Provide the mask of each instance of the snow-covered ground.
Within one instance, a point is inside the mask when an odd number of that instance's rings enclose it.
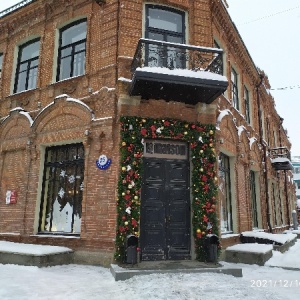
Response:
[[[241,267],[243,271],[243,278],[237,278],[230,275],[208,273],[198,274],[155,274],[144,276],[136,276],[126,281],[115,281],[108,268],[96,266],[68,265],[43,268],[10,265],[0,265],[0,300],[13,300],[74,299],[87,300],[91,299],[104,300],[132,299],[137,300],[160,299],[185,300],[221,300],[232,299],[237,300],[241,299],[266,300],[300,300],[300,240],[294,245],[287,253],[273,252],[273,257],[262,267],[255,265],[236,264],[221,262],[225,267]],[[295,269],[290,270],[272,266],[278,266]]]

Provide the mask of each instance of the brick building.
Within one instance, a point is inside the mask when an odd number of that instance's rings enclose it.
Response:
[[[61,245],[74,249],[78,261],[108,263],[115,257],[122,259],[128,236],[138,236],[142,260],[193,259],[205,260],[204,241],[208,233],[218,234],[223,247],[238,241],[237,233],[253,229],[262,229],[273,232],[281,231],[289,226],[295,197],[289,154],[291,145],[282,126],[282,120],[276,111],[267,76],[256,67],[228,14],[225,4],[220,0],[196,0],[192,1],[170,0],[149,2],[140,0],[26,0],[0,14],[0,239],[29,243]]]

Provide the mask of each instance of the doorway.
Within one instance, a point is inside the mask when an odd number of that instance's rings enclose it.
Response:
[[[186,159],[174,159],[150,157],[144,157],[144,170],[141,205],[141,256],[142,260],[181,260],[190,259],[190,203],[189,180],[189,161]]]

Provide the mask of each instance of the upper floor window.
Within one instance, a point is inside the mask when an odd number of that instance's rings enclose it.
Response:
[[[37,82],[38,65],[39,57],[40,40],[36,39],[28,42],[24,44],[19,47],[16,71],[14,89],[14,93],[20,92],[22,91],[36,88]]]
[[[1,54],[0,52],[0,77],[1,79],[2,70],[3,56],[2,52]]]
[[[223,75],[224,73],[224,58],[222,54],[221,58],[220,71],[219,75],[220,74]],[[220,49],[221,49],[220,45],[214,40],[214,47]]]
[[[267,143],[270,147],[271,138],[270,140],[270,122],[268,118],[266,120],[266,133],[267,137],[266,135],[267,141]]]
[[[244,86],[244,93],[245,109],[245,117],[246,121],[250,124],[251,123],[250,114],[250,98],[248,89]]]
[[[239,106],[238,91],[238,75],[236,71],[232,68],[231,71],[231,85],[232,99],[232,103],[234,107],[238,110],[239,110]]]
[[[145,38],[167,42],[185,44],[185,16],[184,12],[158,5],[146,5],[146,15],[145,34]],[[155,45],[149,45],[146,50],[146,64],[149,66],[160,66],[182,68],[184,67],[181,55],[174,48]]]
[[[72,23],[60,29],[58,56],[57,72],[57,76],[56,80],[59,81],[71,77],[83,75],[85,71],[86,42],[87,27],[87,23],[86,19]]]

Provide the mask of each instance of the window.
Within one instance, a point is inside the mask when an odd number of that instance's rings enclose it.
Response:
[[[59,81],[64,79],[82,75],[85,73],[86,42],[87,23],[86,18],[85,20],[81,20],[64,27],[60,30],[59,45],[58,53],[57,76],[56,80]]]
[[[250,114],[250,100],[249,93],[248,89],[244,86],[244,93],[245,109],[245,117],[246,121],[250,124],[251,123]]]
[[[46,148],[45,157],[41,204],[40,213],[39,232],[71,234],[80,234],[82,203],[83,191],[84,169],[84,148],[82,144],[72,144],[68,145],[50,147]]]
[[[258,228],[258,215],[257,202],[256,183],[256,175],[254,171],[250,170],[250,191],[251,201],[252,219],[252,227],[254,228]]]
[[[19,48],[17,64],[15,79],[14,89],[14,93],[20,92],[22,91],[36,88],[37,82],[38,65],[39,57],[40,39],[36,39],[31,41],[20,46]]]
[[[267,137],[266,135],[267,141],[267,143],[270,147],[270,123],[268,117],[266,120],[266,133]]]
[[[234,107],[238,110],[239,110],[239,106],[238,91],[238,75],[236,71],[232,68],[231,71],[231,80],[232,98],[232,103]]]
[[[185,17],[184,12],[162,6],[154,5],[146,5],[146,14],[145,37],[149,39],[181,44],[185,43]],[[183,58],[178,51],[171,47],[160,46],[156,45],[148,45],[146,49],[146,65],[151,66],[162,66],[172,68],[185,68],[185,63],[182,58]]]
[[[220,73],[218,74],[223,75],[224,73],[224,59],[222,54],[221,58],[220,69]],[[214,47],[220,49],[221,49],[221,48],[218,43],[214,40]]]
[[[3,55],[1,52],[0,55],[0,78],[1,80],[2,68],[3,59]]]
[[[300,182],[296,182],[297,185],[297,189],[300,189]]]
[[[230,168],[229,157],[222,153],[220,153],[219,160],[219,197],[221,204],[221,232],[229,232],[233,231],[232,216],[232,206],[231,191]]]

